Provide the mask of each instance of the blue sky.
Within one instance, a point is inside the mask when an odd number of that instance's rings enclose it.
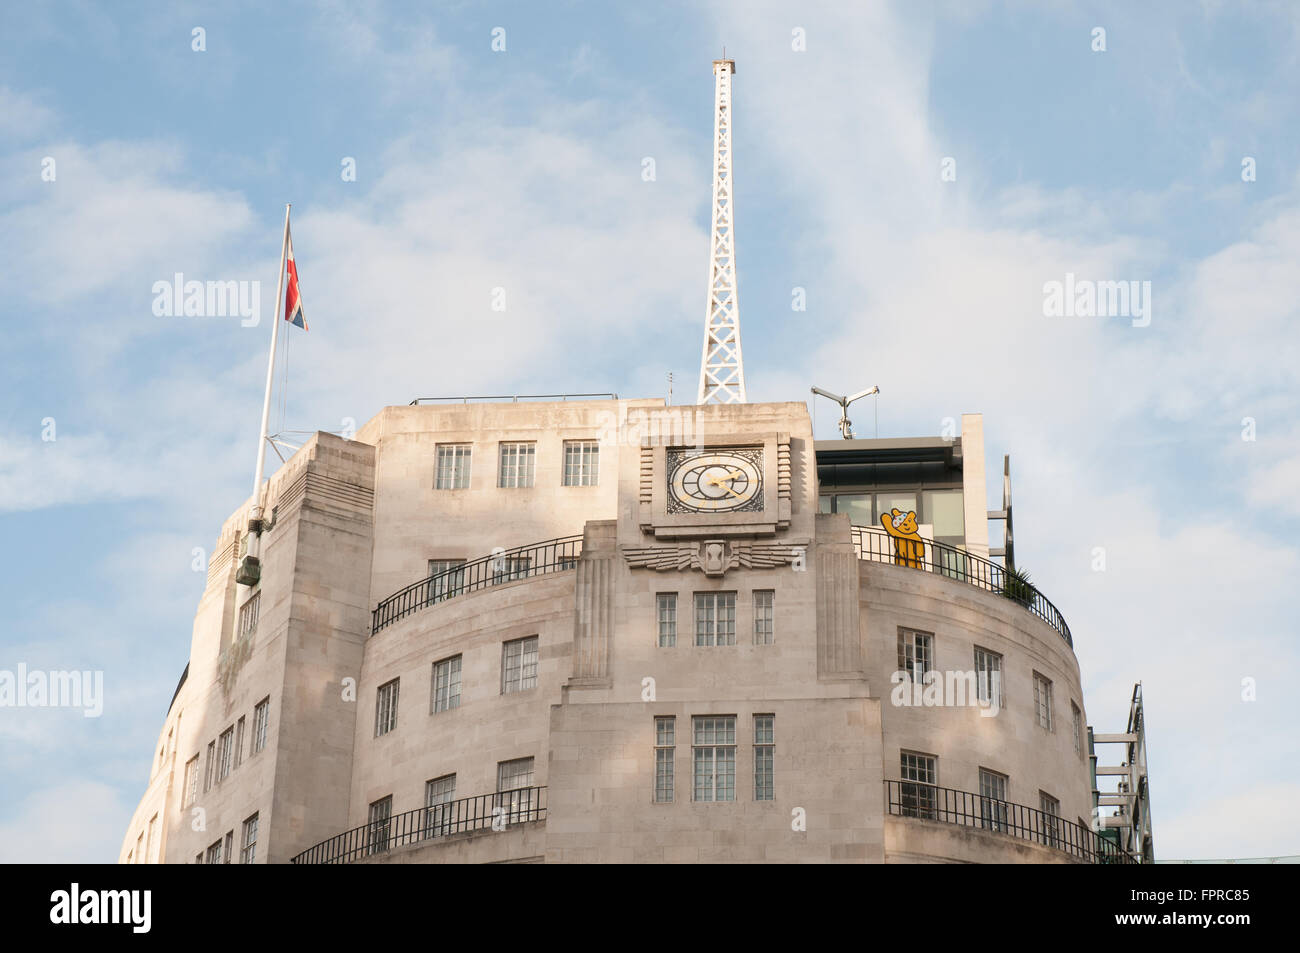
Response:
[[[294,202],[294,241],[310,333],[292,332],[283,428],[333,430],[420,395],[589,391],[659,397],[669,370],[688,396],[697,381],[707,256],[713,60],[724,45],[735,60],[737,248],[750,399],[806,401],[811,383],[846,392],[879,383],[881,436],[939,434],[945,418],[983,411],[992,488],[1004,453],[1012,454],[1019,560],[1071,622],[1091,724],[1121,728],[1133,681],[1146,685],[1157,855],[1210,857],[1300,854],[1296,583],[1300,568],[1300,430],[1296,294],[1300,248],[1300,16],[1292,4],[723,3],[306,5],[44,4],[7,9],[0,42],[0,366],[5,382],[0,412],[0,586],[8,612],[0,637],[0,668],[103,669],[105,714],[0,708],[0,860],[112,860],[145,781],[157,731],[183,665],[203,578],[190,564],[249,490],[284,202]],[[264,321],[154,316],[152,285],[180,271],[190,278],[262,282]],[[1152,322],[1043,315],[1043,284],[1065,277],[1152,282]],[[819,436],[833,437],[835,414],[816,407]],[[793,287],[806,288],[808,311],[790,310]],[[507,311],[490,310],[494,287],[506,288]],[[340,178],[343,157],[356,159],[357,181]],[[943,158],[956,160],[956,181],[940,180]],[[493,28],[505,28],[506,51],[492,52]],[[191,50],[193,28],[205,29],[206,51]],[[1106,51],[1092,50],[1094,27],[1106,29]]]

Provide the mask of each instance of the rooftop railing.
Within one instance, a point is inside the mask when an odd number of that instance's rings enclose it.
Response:
[[[411,401],[409,406],[443,403],[496,402],[508,402],[517,403],[521,401],[614,400],[618,399],[617,393],[602,393],[543,394],[537,395],[498,395],[442,397],[419,397]]]
[[[950,545],[926,540],[906,540],[891,536],[882,529],[856,525],[851,527],[852,537],[859,559],[892,564],[938,574],[1004,596],[1017,603],[1052,627],[1073,647],[1070,630],[1059,610],[1035,587],[998,564]]]
[[[1137,864],[1135,858],[1098,833],[1085,826],[1051,813],[995,798],[918,782],[885,780],[886,813],[893,816],[910,817],[981,829],[1014,837],[1062,851],[1085,862],[1097,864]]]
[[[465,798],[432,805],[374,820],[328,839],[293,857],[291,864],[341,864],[384,854],[393,849],[470,831],[503,831],[516,824],[543,820],[546,815],[546,786],[515,789]]]
[[[379,603],[372,615],[372,634],[408,615],[430,606],[470,592],[534,576],[575,569],[582,549],[582,535],[573,535],[505,550],[455,566],[405,587]]]

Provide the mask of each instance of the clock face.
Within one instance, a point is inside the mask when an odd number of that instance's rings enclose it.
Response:
[[[763,476],[762,449],[706,448],[702,450],[669,450],[667,455],[668,509],[669,513],[725,513],[763,510]]]

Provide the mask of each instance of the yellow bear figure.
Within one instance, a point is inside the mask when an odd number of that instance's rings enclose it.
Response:
[[[919,569],[923,568],[924,552],[924,539],[919,535],[915,511],[904,513],[895,507],[890,513],[882,515],[881,522],[884,529],[894,540],[896,564],[903,565]]]

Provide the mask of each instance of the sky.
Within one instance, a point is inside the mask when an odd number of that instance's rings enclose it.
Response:
[[[1144,683],[1157,858],[1300,855],[1300,642],[1295,608],[1300,568],[1300,409],[1297,283],[1300,254],[1300,8],[1288,3],[668,2],[646,5],[587,3],[31,4],[7,6],[0,36],[0,567],[0,669],[103,671],[103,712],[0,707],[0,861],[113,861],[146,781],[159,728],[187,655],[204,573],[194,567],[251,486],[285,202],[293,202],[293,241],[309,332],[292,329],[272,430],[337,431],[419,396],[594,392],[663,397],[670,371],[679,403],[696,389],[707,280],[714,58],[734,57],[736,248],[748,398],[809,401],[812,383],[845,394],[877,384],[880,437],[935,435],[964,412],[984,413],[991,509],[1000,505],[1002,454],[1011,454],[1017,560],[1071,624],[1090,724],[1122,731],[1134,682]],[[260,320],[166,312],[154,287],[178,274],[199,281],[260,282]],[[1053,313],[1045,288],[1067,282],[1133,282],[1150,293],[1146,315]],[[811,404],[819,438],[836,436],[833,406]]]

